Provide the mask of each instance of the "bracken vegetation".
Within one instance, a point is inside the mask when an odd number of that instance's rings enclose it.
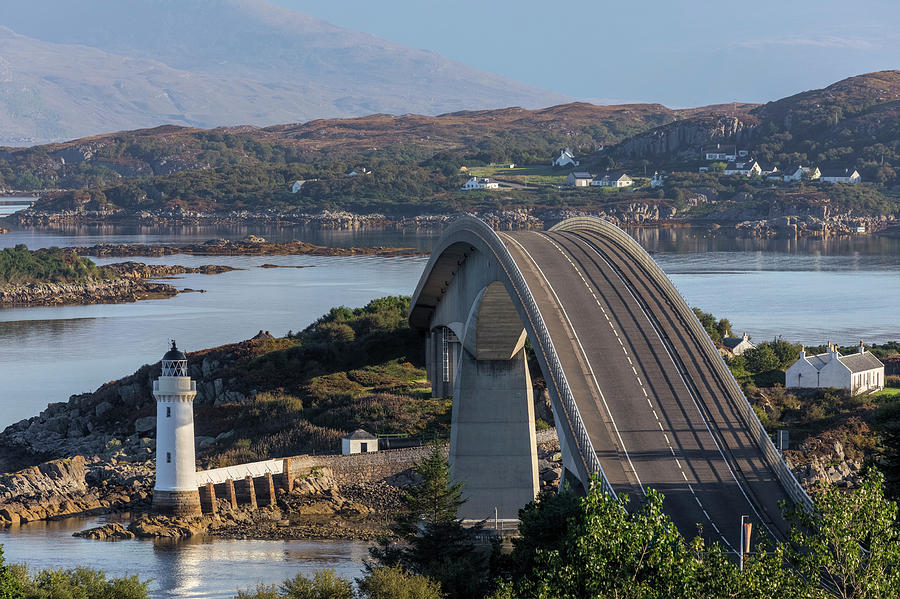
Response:
[[[89,259],[80,257],[70,250],[54,247],[32,251],[21,244],[14,247],[0,250],[0,285],[19,285],[39,282],[62,283],[77,283],[116,278],[115,274],[107,269],[98,267]]]

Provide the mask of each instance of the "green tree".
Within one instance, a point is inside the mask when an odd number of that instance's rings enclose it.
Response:
[[[3,551],[0,545],[0,599],[19,599],[24,597],[22,585],[12,568],[4,564]]]
[[[780,367],[781,363],[775,352],[770,345],[763,344],[758,347],[747,350],[742,354],[745,360],[747,369],[752,373],[757,373],[769,371]]]
[[[442,599],[443,595],[439,584],[427,577],[411,574],[398,567],[390,568],[382,567],[371,570],[366,577],[357,581],[362,599]]]
[[[847,494],[834,486],[828,486],[815,496],[815,510],[811,513],[795,510],[793,516],[795,525],[791,537],[797,549],[792,552],[792,561],[804,576],[818,585],[826,585],[835,595],[844,599],[884,599],[900,597],[900,527],[897,519],[898,509],[896,504],[886,499],[883,487],[883,475],[872,469],[859,488]]]
[[[486,566],[475,550],[474,538],[480,527],[465,528],[457,518],[458,508],[465,503],[461,489],[463,485],[451,481],[449,465],[437,445],[428,456],[413,469],[421,478],[421,482],[408,490],[402,499],[404,509],[391,528],[403,545],[384,537],[379,539],[377,546],[370,548],[370,554],[376,563],[366,564],[370,573],[376,566],[401,567],[412,573],[425,576],[440,583],[441,589],[452,599],[482,597],[485,584]]]

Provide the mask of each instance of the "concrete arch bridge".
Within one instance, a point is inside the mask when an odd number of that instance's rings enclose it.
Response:
[[[563,455],[564,480],[586,488],[593,475],[598,475],[606,492],[640,498],[651,487],[665,494],[665,509],[683,533],[692,536],[700,523],[706,537],[737,551],[741,516],[748,515],[758,530],[783,540],[788,530],[778,503],[783,500],[809,507],[810,500],[784,463],[703,327],[664,273],[631,237],[608,222],[591,218],[568,219],[547,231],[496,232],[479,219],[464,216],[450,225],[438,242],[414,294],[409,320],[413,327],[427,335],[426,360],[434,396],[453,396],[450,460],[454,477],[464,482],[464,493],[469,499],[459,514],[464,518],[492,518],[497,510],[500,518],[512,519],[537,493],[538,481],[531,379],[523,347],[529,339],[547,384]]]

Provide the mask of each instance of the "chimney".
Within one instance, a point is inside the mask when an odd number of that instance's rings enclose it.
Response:
[[[864,345],[862,340],[860,340],[859,343],[858,353],[862,354],[865,352]]]
[[[749,340],[748,334],[745,331],[742,336],[743,340]]]
[[[802,360],[805,359],[806,356],[805,347],[804,345],[801,345],[800,355],[800,359]]]

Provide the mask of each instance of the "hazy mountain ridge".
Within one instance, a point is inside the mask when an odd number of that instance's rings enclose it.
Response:
[[[4,6],[0,38],[0,144],[20,145],[76,138],[103,132],[171,124],[206,127],[236,124],[267,125],[320,118],[349,117],[381,112],[437,114],[463,109],[516,105],[539,107],[566,101],[563,95],[527,86],[457,63],[430,52],[410,49],[367,34],[341,29],[304,14],[272,5],[262,0],[98,0],[78,4],[63,0],[37,0]]]

